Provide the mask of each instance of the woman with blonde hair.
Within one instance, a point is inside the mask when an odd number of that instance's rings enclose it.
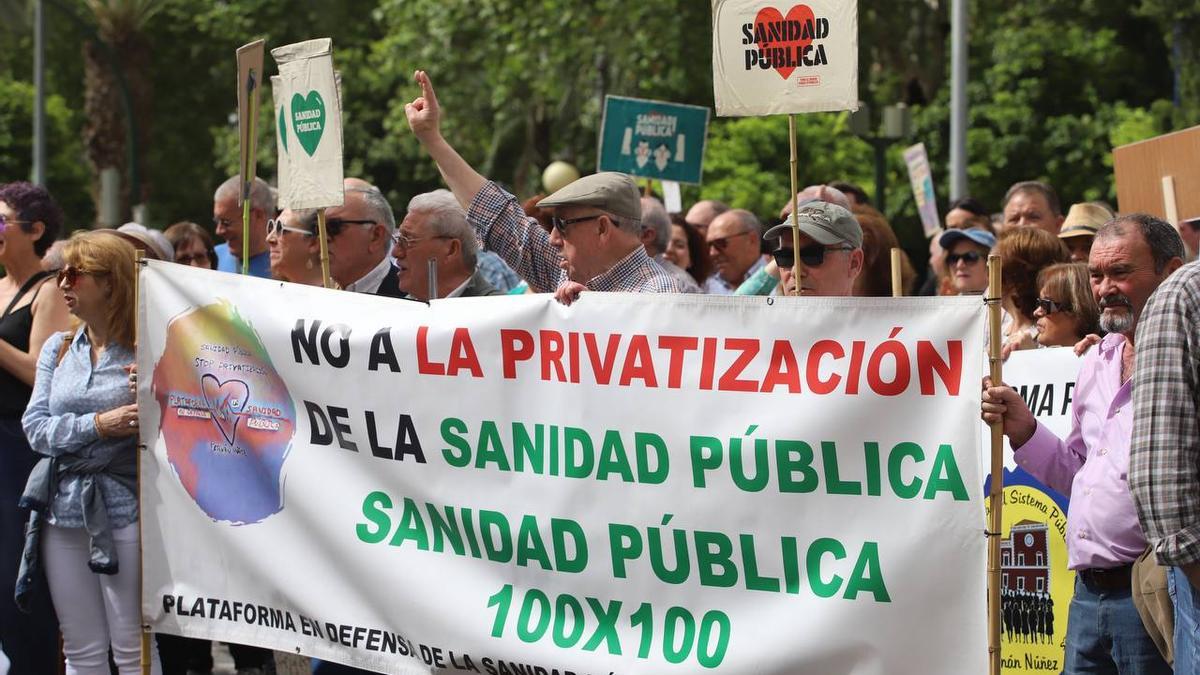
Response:
[[[53,335],[41,349],[32,396],[22,422],[34,452],[43,456],[31,475],[22,502],[32,510],[18,594],[38,562],[42,563],[62,632],[67,675],[109,675],[109,651],[121,675],[141,673],[140,584],[136,444],[139,411],[128,384],[128,371],[134,360],[135,290],[135,248],[118,236],[104,232],[80,232],[71,237],[63,251],[65,267],[58,273],[58,284],[68,308],[79,324],[77,330]],[[158,672],[157,655],[152,652],[153,672]]]
[[[1045,268],[1038,276],[1039,296],[1034,314],[1038,331],[1037,341],[1042,346],[1073,346],[1086,336],[1098,332],[1100,311],[1091,289],[1086,263],[1061,263]]]

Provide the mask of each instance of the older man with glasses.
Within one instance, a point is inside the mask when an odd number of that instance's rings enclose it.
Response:
[[[266,241],[266,223],[276,214],[276,197],[271,187],[263,179],[255,178],[250,191],[250,221],[248,230],[249,238],[244,241],[243,210],[238,203],[241,182],[239,176],[233,176],[220,185],[214,193],[213,219],[216,235],[227,241],[213,248],[218,262],[217,269],[224,272],[241,273],[243,256],[249,255],[249,274],[267,279],[271,277],[268,248]]]
[[[535,219],[527,217],[515,197],[475,171],[440,134],[441,110],[428,74],[418,71],[414,77],[421,88],[421,96],[405,107],[410,128],[436,164],[451,191],[468,214],[468,218],[482,244],[499,254],[537,292],[555,291],[558,298],[568,305],[582,291],[681,292],[680,284],[648,256],[640,238],[642,232],[640,194],[631,176],[609,172],[582,177],[539,202],[537,207],[553,209],[553,227],[548,234]]]
[[[358,178],[347,178],[344,182],[344,202],[342,206],[328,209],[326,221],[331,276],[343,290],[392,297],[402,297],[397,280],[397,273],[388,255],[392,245],[391,238],[396,228],[394,215],[389,203],[378,188]]]
[[[778,239],[778,245],[773,255],[779,268],[783,295],[795,295],[797,286],[794,265],[798,255],[802,266],[799,286],[803,296],[852,296],[854,282],[863,269],[862,228],[850,211],[835,204],[814,201],[800,207],[797,216],[800,232],[799,247],[794,246],[792,218],[790,218],[768,230],[764,235],[764,240]]]
[[[757,218],[747,210],[735,209],[721,214],[714,219],[706,231],[706,239],[709,255],[715,270],[704,285],[709,294],[723,295],[733,294],[739,286],[766,264],[766,258],[762,255],[760,246],[761,226]]]

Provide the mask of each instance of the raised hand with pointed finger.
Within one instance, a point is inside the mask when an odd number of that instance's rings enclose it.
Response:
[[[422,144],[426,144],[440,137],[439,125],[441,113],[437,98],[428,74],[421,69],[414,72],[414,80],[421,88],[421,95],[405,106],[405,110],[409,126],[413,133]]]

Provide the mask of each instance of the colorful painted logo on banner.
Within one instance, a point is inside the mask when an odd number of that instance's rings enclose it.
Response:
[[[232,304],[225,301],[190,310],[172,319],[168,328],[163,355],[153,370],[153,390],[160,409],[160,429],[166,444],[167,458],[187,493],[212,520],[241,524],[258,523],[282,509],[282,469],[295,432],[295,407],[283,381],[276,373],[258,335]]]

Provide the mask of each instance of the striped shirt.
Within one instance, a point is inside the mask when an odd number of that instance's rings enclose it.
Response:
[[[497,253],[524,279],[535,292],[552,292],[567,280],[566,272],[559,265],[560,251],[551,244],[549,235],[536,221],[525,214],[515,197],[489,181],[479,191],[469,209],[468,218],[485,248]],[[684,291],[678,282],[649,257],[643,246],[639,245],[625,257],[604,272],[587,281],[584,285],[590,290],[612,292],[618,291],[635,292],[679,293]]]
[[[1134,421],[1130,462],[1129,482],[1143,530],[1152,543],[1161,564],[1178,566],[1200,562],[1200,263],[1193,262],[1176,271],[1152,295],[1140,317],[1136,335],[1137,352],[1134,377]]]

